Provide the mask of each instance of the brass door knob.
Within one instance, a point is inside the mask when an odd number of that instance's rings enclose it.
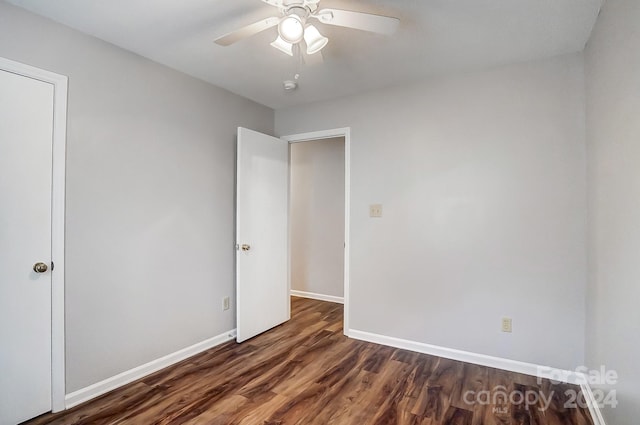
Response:
[[[246,251],[245,252],[250,250],[251,248],[251,246],[247,244],[243,244],[241,247],[242,251]]]
[[[47,271],[48,269],[48,268],[47,264],[41,262],[37,262],[39,263],[34,264],[33,268],[34,272],[39,273],[43,273]]]

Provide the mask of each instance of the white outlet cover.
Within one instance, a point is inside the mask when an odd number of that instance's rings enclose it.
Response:
[[[511,333],[512,331],[512,319],[507,317],[503,317],[505,318],[502,318],[502,328],[501,326],[502,332]]]
[[[382,216],[382,211],[383,207],[382,204],[371,204],[369,208],[369,213],[370,217],[377,218],[383,217]]]

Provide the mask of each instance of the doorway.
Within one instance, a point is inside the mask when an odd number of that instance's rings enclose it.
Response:
[[[344,335],[349,335],[349,246],[350,128],[335,129],[287,136],[281,138],[290,143],[289,236],[289,286],[291,295],[344,304]]]
[[[347,128],[294,135],[277,138],[242,127],[238,128],[236,182],[236,340],[240,343],[283,323],[290,319],[291,271],[289,186],[290,182],[289,148],[291,143],[340,137],[344,139],[344,218],[343,265],[344,334],[349,337],[349,242],[350,130]]]
[[[344,255],[344,137],[338,137],[290,144],[290,209],[291,295],[294,296],[338,303],[344,303]]]

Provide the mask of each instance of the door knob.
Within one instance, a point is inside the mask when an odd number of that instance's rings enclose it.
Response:
[[[241,248],[243,252],[244,250],[245,252],[250,250],[251,248],[251,246],[247,244],[242,244]]]
[[[48,268],[47,264],[41,262],[37,262],[39,263],[34,264],[33,268],[34,272],[39,273],[43,273],[47,271],[48,269]]]

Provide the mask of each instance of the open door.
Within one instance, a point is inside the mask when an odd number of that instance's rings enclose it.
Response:
[[[289,156],[288,142],[244,128],[239,128],[237,143],[236,229],[236,258],[237,342],[243,342],[290,319],[290,304],[288,282],[288,165]]]

